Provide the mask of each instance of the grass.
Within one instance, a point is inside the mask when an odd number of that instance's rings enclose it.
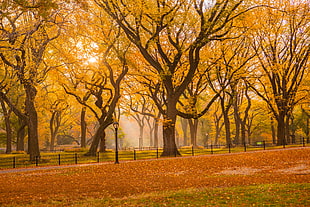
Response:
[[[68,205],[76,207],[93,206],[91,207],[110,206],[152,206],[156,207],[165,206],[225,206],[310,206],[310,183],[306,183],[302,184],[267,184],[247,186],[216,188],[195,188],[176,191],[169,191],[145,194],[122,198],[86,199],[82,201],[71,202],[69,201],[66,203],[62,202],[57,204],[57,201],[50,201],[49,205],[45,202],[45,206],[63,205],[66,206]],[[27,205],[29,206],[43,205],[42,203],[34,203]]]

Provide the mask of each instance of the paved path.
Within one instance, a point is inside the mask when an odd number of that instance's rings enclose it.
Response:
[[[36,167],[22,168],[18,168],[10,169],[0,170],[0,175],[3,174],[10,173],[29,172],[42,170],[59,169],[69,168],[78,167],[82,167],[95,165],[99,165],[114,164],[114,162],[108,162],[93,163],[81,164],[68,165],[54,166],[48,166]],[[223,156],[240,154],[247,153],[253,153],[264,152],[273,151],[292,150],[297,150],[301,149],[310,148],[310,147],[306,146],[306,147],[283,148],[279,149],[275,149],[263,150],[255,151],[239,152],[231,153],[215,154],[201,155],[191,156],[177,157],[173,157],[154,159],[136,160],[122,161],[119,162],[123,163],[130,162],[149,161],[159,160],[168,159],[179,159],[195,157],[204,156]]]

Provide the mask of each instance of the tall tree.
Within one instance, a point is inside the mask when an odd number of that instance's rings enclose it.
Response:
[[[240,15],[239,6],[242,4],[243,0],[233,1],[229,0],[208,2],[201,0],[185,1],[187,0],[178,1],[170,0],[166,1],[156,0],[129,2],[110,0],[106,1],[98,0],[94,0],[107,14],[113,18],[126,34],[128,39],[137,47],[147,63],[150,71],[153,71],[157,77],[157,82],[150,83],[150,92],[159,110],[163,115],[163,130],[164,148],[162,156],[167,156],[179,154],[175,141],[175,128],[176,118],[179,113],[177,105],[181,96],[193,78],[200,62],[200,52],[210,41],[225,39],[230,30],[234,27],[233,20]],[[163,106],[158,100],[159,95],[164,102]]]
[[[310,53],[310,48],[309,44],[310,38],[310,5],[302,1],[297,2],[283,1],[269,1],[274,8],[262,8],[260,11],[260,19],[256,19],[256,23],[259,22],[259,26],[253,27],[253,47],[256,52],[261,71],[256,73],[258,77],[256,80],[256,86],[252,85],[257,94],[267,103],[277,122],[277,144],[281,145],[286,143],[286,136],[288,125],[287,121],[291,116],[293,109],[300,100],[304,98],[300,89],[303,80],[305,76]],[[268,24],[264,24],[260,21],[268,22]]]
[[[214,46],[214,55],[210,59],[210,66],[212,69],[208,71],[208,76],[209,84],[212,90],[219,96],[223,117],[225,129],[226,139],[226,146],[232,144],[231,131],[231,121],[229,115],[234,102],[240,91],[238,91],[238,86],[242,80],[247,77],[247,73],[246,69],[249,62],[254,56],[246,47],[247,43],[246,38],[240,38],[236,40],[230,40],[224,41]]]
[[[78,13],[74,15],[75,20],[73,26],[80,26],[71,33],[66,34],[65,39],[70,39],[70,41],[65,43],[69,47],[60,49],[65,56],[61,58],[65,65],[61,70],[64,90],[75,98],[82,107],[86,107],[95,117],[97,121],[97,128],[92,140],[90,148],[86,155],[96,155],[99,145],[101,151],[105,151],[105,129],[117,119],[114,115],[115,110],[118,106],[121,95],[121,84],[131,64],[130,57],[126,57],[131,51],[130,45],[124,37],[122,32],[117,25],[111,23],[108,17],[104,16],[99,12],[90,6],[88,10],[82,10]],[[72,55],[72,51],[75,51],[77,55]],[[80,20],[83,20],[83,24],[79,24]],[[60,48],[62,45],[58,45]]]
[[[12,69],[23,88],[25,95],[25,113],[19,110],[10,100],[5,93],[1,92],[1,96],[18,116],[24,120],[28,127],[28,153],[30,154],[30,158],[33,159],[40,154],[38,136],[38,117],[35,105],[35,100],[37,92],[37,86],[44,79],[49,68],[44,61],[44,54],[49,43],[58,37],[60,33],[60,25],[62,24],[62,20],[56,9],[56,5],[50,1],[47,1],[44,5],[37,1],[28,2],[20,1],[6,1],[4,10],[1,10],[1,31],[0,29],[1,35],[0,57],[3,62]]]

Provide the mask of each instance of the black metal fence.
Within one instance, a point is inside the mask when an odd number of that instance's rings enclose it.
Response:
[[[83,152],[70,153],[66,152],[54,153],[42,153],[42,155],[34,160],[30,160],[29,155],[24,154],[6,155],[0,156],[0,169],[32,167],[41,166],[69,165],[75,164],[92,163],[107,162],[111,161],[112,163],[115,159],[115,152],[111,150],[106,151],[108,152],[101,153],[97,153],[97,155],[92,157],[88,156],[85,156]],[[273,149],[289,148],[298,147],[306,147],[305,139],[302,139],[300,143],[296,144],[292,144],[288,145],[284,144],[280,146],[276,146],[271,143],[268,143],[264,141],[257,142],[253,145],[245,144],[241,146],[236,146],[230,145],[226,146],[220,145],[210,145],[203,147],[183,147],[179,148],[180,156],[192,156],[212,154],[218,154],[231,153],[253,151]],[[148,148],[150,147],[142,149],[134,149],[120,150],[118,153],[118,157],[120,161],[130,160],[153,159],[159,159],[163,149],[161,148]],[[175,156],[179,156],[176,153]]]

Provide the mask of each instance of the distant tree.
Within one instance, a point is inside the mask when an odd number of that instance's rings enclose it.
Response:
[[[310,7],[308,3],[302,1],[290,4],[285,1],[270,1],[269,3],[274,8],[262,8],[258,11],[260,15],[259,19],[256,19],[255,25],[253,29],[253,48],[257,55],[257,59],[261,69],[254,74],[257,76],[256,83],[251,85],[257,94],[267,103],[275,118],[277,123],[277,144],[282,145],[286,143],[286,140],[289,135],[289,121],[294,108],[299,101],[305,98],[305,94],[300,90],[305,76],[307,74],[308,62],[310,54],[310,49],[309,45],[310,37],[310,27],[309,23],[310,19]]]
[[[240,96],[241,90],[239,89],[247,86],[242,80],[248,77],[247,67],[250,61],[254,56],[246,46],[248,43],[246,38],[240,38],[236,40],[230,40],[224,41],[214,46],[214,55],[210,59],[209,63],[211,68],[208,72],[208,76],[209,84],[212,90],[218,95],[222,112],[225,130],[226,140],[226,145],[232,145],[230,112],[234,104],[239,104],[235,100]],[[241,123],[239,107],[235,105],[235,109],[238,116],[239,120],[238,124],[242,124],[243,130],[245,133],[244,122]],[[238,131],[236,134],[240,132]]]

